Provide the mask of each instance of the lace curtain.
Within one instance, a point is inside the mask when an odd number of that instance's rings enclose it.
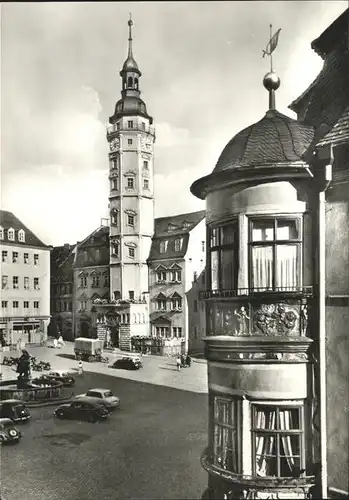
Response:
[[[225,401],[217,398],[215,402],[214,440],[214,461],[217,466],[223,469],[235,472],[238,472],[237,432],[237,424],[235,416],[236,412],[236,402],[232,401]]]
[[[275,286],[289,290],[296,287],[297,283],[297,245],[276,245],[276,264],[275,268],[276,273]],[[273,246],[257,246],[252,248],[252,264],[253,288],[263,288],[267,290],[273,290],[273,285],[274,263],[273,250]]]

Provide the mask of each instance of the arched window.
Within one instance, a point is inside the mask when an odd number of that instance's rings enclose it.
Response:
[[[19,230],[18,235],[18,240],[21,242],[25,242],[25,234],[24,230],[20,229],[22,230]]]
[[[133,85],[132,77],[128,77],[127,86],[128,87],[132,87]]]
[[[139,90],[138,89],[138,78],[135,78],[134,81],[135,89]]]

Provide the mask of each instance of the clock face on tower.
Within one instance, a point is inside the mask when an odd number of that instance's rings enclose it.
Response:
[[[113,151],[117,151],[119,148],[120,143],[119,139],[115,139],[117,138],[113,139],[110,143],[110,150]]]

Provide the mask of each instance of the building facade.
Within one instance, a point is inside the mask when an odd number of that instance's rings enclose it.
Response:
[[[332,164],[332,179],[328,180],[323,211],[324,227],[325,267],[323,275],[325,281],[323,303],[325,330],[326,359],[324,364],[326,368],[326,379],[324,399],[327,407],[326,431],[327,473],[328,489],[330,496],[339,497],[349,497],[349,462],[348,458],[349,442],[348,438],[349,426],[349,380],[348,376],[349,342],[348,330],[349,312],[349,40],[348,35],[349,11],[348,9],[313,42],[310,47],[324,60],[323,68],[313,83],[290,106],[302,122],[314,125],[318,155],[323,163]]]
[[[51,267],[51,319],[48,330],[49,336],[56,337],[60,332],[65,340],[74,339],[73,326],[73,298],[74,272],[73,268],[75,256],[76,245],[66,244],[62,246],[54,247],[51,253],[50,265]]]
[[[206,242],[205,211],[200,211],[169,217],[155,219],[155,231],[148,261],[149,269],[149,286],[151,338],[162,340],[160,352],[174,354],[179,351],[188,352],[189,326],[189,314],[187,298],[186,294],[205,266]],[[157,345],[154,341],[154,350]]]
[[[191,287],[186,294],[187,295],[188,313],[188,352],[192,355],[202,357],[204,353],[204,338],[206,335],[206,321],[205,300],[201,298],[201,292],[206,291],[206,268],[201,273],[192,283]]]
[[[109,199],[110,221],[110,302],[106,304],[95,304],[98,309],[98,330],[101,337],[105,336],[110,329],[117,330],[121,348],[128,350],[131,348],[131,337],[141,334],[149,335],[148,273],[147,263],[154,229],[154,171],[153,150],[155,139],[155,130],[152,117],[148,114],[145,102],[141,99],[140,84],[141,72],[133,56],[132,39],[132,19],[128,21],[129,28],[128,55],[120,73],[122,82],[121,99],[117,101],[114,113],[109,119],[110,125],[107,131],[107,139],[109,146],[109,170],[110,190]]]
[[[109,274],[109,227],[101,226],[80,243],[76,246],[73,268],[73,313],[74,337],[97,337],[97,314],[95,302],[109,302],[110,281]]]
[[[41,343],[47,340],[47,329],[50,319],[50,248],[46,245],[13,214],[7,211],[0,211],[1,266],[1,312],[0,321],[2,337],[7,345],[16,345],[19,341],[26,344]]]
[[[234,136],[224,149],[212,174],[198,180],[190,187],[193,194],[206,201],[206,215],[208,235],[206,291],[201,294],[206,303],[205,355],[208,361],[209,406],[209,428],[208,445],[202,456],[202,465],[207,470],[209,479],[205,496],[212,498],[328,498],[327,479],[331,479],[335,497],[343,494],[348,480],[348,337],[345,328],[348,318],[348,127],[349,83],[347,35],[348,18],[343,19],[312,44],[324,57],[324,73],[293,107],[299,106],[298,121],[276,111],[274,95],[281,82],[275,73],[268,73],[262,81],[269,94],[269,109],[262,119]],[[332,168],[335,181],[330,189]]]

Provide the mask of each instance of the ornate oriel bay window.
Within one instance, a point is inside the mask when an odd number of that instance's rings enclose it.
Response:
[[[301,231],[301,218],[279,217],[254,217],[249,220],[249,286],[252,291],[289,291],[296,290],[301,284],[301,246],[302,242]]]
[[[209,275],[210,279],[209,285],[212,290],[216,290],[233,289],[237,288],[238,264],[238,221],[230,221],[230,222],[209,229],[209,256],[208,261],[210,269]]]

